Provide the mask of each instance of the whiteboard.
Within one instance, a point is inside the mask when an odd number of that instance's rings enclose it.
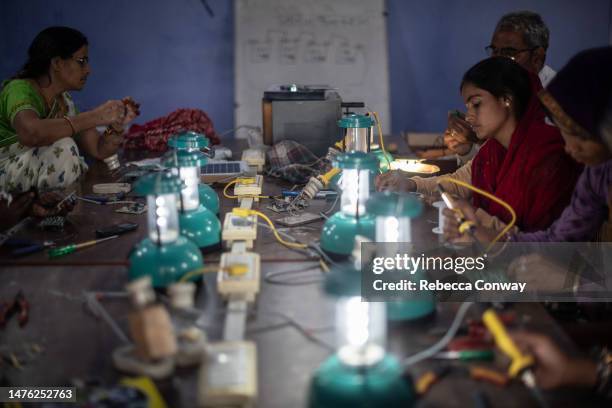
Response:
[[[235,125],[262,126],[261,101],[264,91],[274,85],[297,83],[301,85],[327,85],[337,89],[344,102],[365,102],[368,109],[379,112],[384,134],[391,129],[389,102],[388,57],[384,0],[235,0]]]

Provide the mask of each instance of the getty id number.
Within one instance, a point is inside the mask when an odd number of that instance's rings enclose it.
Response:
[[[50,402],[76,402],[75,387],[0,387],[0,402],[39,402],[43,401]]]

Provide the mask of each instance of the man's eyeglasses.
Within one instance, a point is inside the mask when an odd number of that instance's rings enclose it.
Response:
[[[85,57],[77,58],[75,58],[75,61],[82,67],[84,67],[89,64],[89,59],[86,55]]]
[[[523,49],[518,49],[511,47],[498,48],[491,45],[484,48],[488,56],[499,56],[511,58],[516,58],[520,53],[525,52],[532,52],[539,47],[535,47]]]

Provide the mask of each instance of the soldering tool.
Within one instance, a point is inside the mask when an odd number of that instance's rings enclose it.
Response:
[[[462,234],[466,233],[471,236],[476,247],[478,251],[484,254],[488,251],[482,246],[480,242],[475,235],[476,226],[474,222],[466,219],[462,211],[455,206],[453,200],[440,183],[438,183],[437,187],[441,195],[442,199],[448,208],[455,212],[459,226],[458,230]]]
[[[473,233],[476,227],[474,222],[467,220],[463,214],[460,209],[456,208],[452,199],[446,191],[441,184],[437,183],[437,187],[441,195],[442,199],[448,208],[455,212],[459,223],[459,232],[463,234],[464,233]]]
[[[512,360],[507,374],[512,378],[520,378],[522,381],[532,393],[542,408],[547,406],[538,387],[536,386],[535,377],[532,370],[535,363],[533,356],[522,352],[509,335],[505,327],[495,311],[491,307],[483,313],[482,320],[491,333],[497,346]]]

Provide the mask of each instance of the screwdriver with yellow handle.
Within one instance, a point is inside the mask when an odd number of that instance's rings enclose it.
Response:
[[[523,353],[517,346],[508,333],[505,327],[495,311],[489,307],[483,314],[482,320],[494,338],[497,347],[507,355],[512,360],[507,374],[512,378],[519,377],[522,381],[532,393],[541,407],[546,407],[547,405],[536,385],[535,378],[532,369],[535,364],[533,356]]]
[[[76,250],[84,248],[95,245],[104,241],[110,240],[119,237],[119,235],[115,235],[100,239],[87,241],[77,244],[72,244],[56,248],[50,249],[48,253],[49,258],[55,258],[59,257],[75,252]]]

